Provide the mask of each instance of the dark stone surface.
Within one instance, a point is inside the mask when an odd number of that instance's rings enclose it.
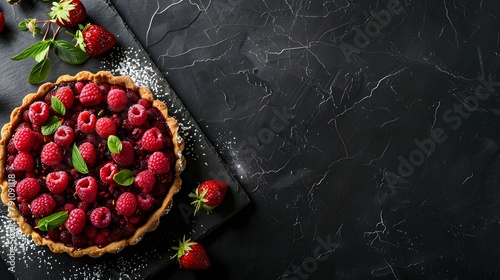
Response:
[[[88,20],[103,26],[114,34],[118,39],[116,47],[104,56],[90,59],[82,65],[70,66],[57,59],[52,50],[49,57],[52,62],[51,73],[47,80],[53,81],[62,74],[74,74],[83,70],[93,71],[108,70],[116,74],[128,74],[140,84],[149,86],[157,98],[168,104],[170,114],[176,117],[180,124],[179,135],[183,136],[186,146],[183,154],[187,160],[186,168],[182,174],[183,187],[174,197],[174,204],[168,214],[163,217],[159,226],[154,232],[146,234],[139,244],[125,248],[118,254],[107,254],[95,260],[89,257],[73,258],[66,254],[54,254],[46,247],[37,246],[26,236],[22,234],[15,223],[7,217],[8,207],[2,204],[0,208],[0,255],[3,259],[1,280],[11,276],[6,270],[13,270],[16,278],[23,279],[142,279],[155,274],[160,270],[175,262],[171,257],[176,253],[170,249],[183,235],[198,240],[214,230],[237,213],[250,202],[247,194],[230,172],[168,83],[149,58],[147,54],[129,31],[112,5],[103,1],[87,2]],[[21,105],[21,101],[27,93],[36,92],[38,85],[29,85],[27,81],[28,73],[35,63],[32,58],[17,62],[9,59],[43,36],[33,38],[30,33],[17,30],[16,23],[27,17],[36,17],[44,20],[52,4],[39,1],[32,5],[24,0],[21,5],[10,7],[6,2],[0,2],[0,9],[4,14],[8,25],[6,30],[0,35],[0,64],[3,70],[0,76],[0,105],[2,126],[8,121],[12,110]],[[219,207],[209,216],[202,212],[193,218],[194,209],[188,196],[200,182],[212,178],[226,181],[230,186],[224,204]],[[65,38],[65,33],[60,33],[57,38],[61,39]]]
[[[223,279],[499,279],[498,264],[500,259],[499,156],[498,132],[500,116],[499,37],[500,5],[498,1],[399,1],[394,0],[372,1],[335,0],[331,1],[279,0],[249,1],[235,0],[112,1],[117,10],[252,200],[251,204],[203,239],[213,263],[211,270],[200,272],[184,271],[173,265],[162,271],[156,279],[201,279],[219,277]]]

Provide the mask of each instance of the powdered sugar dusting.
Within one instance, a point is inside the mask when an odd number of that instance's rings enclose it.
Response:
[[[179,134],[186,141],[185,150],[185,154],[190,156],[191,159],[198,159],[194,145],[201,143],[203,139],[203,133],[201,133],[193,122],[191,117],[175,94],[170,86],[162,77],[161,73],[159,73],[149,59],[144,56],[140,51],[130,47],[126,49],[115,47],[110,58],[102,61],[101,66],[101,70],[108,71],[116,75],[122,75],[131,77],[137,85],[149,88],[155,97],[165,103],[169,110],[169,114],[177,119],[179,126]],[[198,149],[204,149],[203,145],[198,145]]]
[[[148,266],[148,260],[161,258],[161,255],[155,249],[145,252],[129,254],[121,256],[115,260],[106,262],[81,258],[75,259],[63,254],[55,254],[49,251],[48,247],[36,245],[31,238],[31,237],[22,233],[17,224],[3,212],[0,218],[0,253],[7,266],[18,278],[22,278],[31,275],[50,272],[50,276],[61,279],[141,279],[140,271]],[[54,270],[55,267],[63,267],[63,269]]]

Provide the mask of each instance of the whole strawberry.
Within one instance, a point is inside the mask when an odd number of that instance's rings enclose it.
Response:
[[[208,269],[210,266],[210,261],[207,254],[205,248],[201,244],[196,242],[192,242],[191,239],[185,240],[185,237],[183,237],[183,241],[179,240],[179,247],[172,247],[173,250],[177,250],[177,253],[172,258],[176,257],[181,267],[185,269],[192,270],[199,270]]]
[[[5,21],[4,16],[2,12],[0,12],[0,33],[2,32],[5,24]]]
[[[56,22],[56,24],[62,27],[76,27],[85,20],[86,16],[86,10],[84,5],[78,0],[62,0],[59,2],[53,2],[53,6],[51,9],[51,13],[49,13],[49,17]]]
[[[106,52],[112,48],[116,43],[116,37],[110,32],[104,28],[96,24],[89,24],[86,26],[82,28],[84,29],[77,31],[75,38],[78,45],[92,57],[98,56]]]
[[[202,208],[206,210],[208,214],[216,207],[221,204],[224,199],[226,193],[229,185],[225,182],[214,180],[206,180],[196,188],[194,192],[188,195],[195,200],[191,204],[195,205],[195,210],[194,215]]]

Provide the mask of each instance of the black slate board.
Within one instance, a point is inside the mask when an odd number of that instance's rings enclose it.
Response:
[[[42,279],[71,279],[75,278],[98,279],[143,279],[151,276],[173,262],[170,257],[175,253],[169,249],[182,235],[198,240],[219,226],[247,205],[250,201],[246,193],[228,170],[215,150],[174,92],[112,6],[104,1],[82,1],[86,6],[90,21],[104,26],[117,36],[117,45],[110,53],[103,57],[91,59],[82,65],[74,66],[66,64],[52,56],[52,69],[48,81],[53,81],[62,74],[74,74],[83,70],[94,72],[101,70],[108,70],[115,74],[129,75],[140,85],[149,87],[157,97],[168,105],[171,114],[178,120],[181,128],[180,133],[186,143],[185,155],[187,163],[186,170],[182,173],[183,187],[174,198],[174,205],[168,215],[164,216],[157,230],[146,235],[138,245],[128,247],[118,254],[108,254],[98,259],[84,257],[76,259],[64,254],[53,254],[48,248],[37,246],[17,229],[17,225],[6,216],[7,208],[3,203],[0,208],[0,254],[3,260],[2,271],[9,268],[14,270],[15,277],[21,279],[33,278]],[[11,6],[2,1],[0,7],[6,19],[6,27],[0,35],[0,115],[0,125],[8,122],[11,110],[20,105],[25,93],[36,92],[37,86],[27,84],[27,75],[34,64],[33,60],[14,62],[10,58],[35,41],[31,35],[17,30],[17,23],[26,17],[35,17],[44,18],[50,7],[50,3],[24,1],[21,5]],[[193,218],[188,194],[201,182],[210,178],[229,181],[230,189],[224,203],[209,216],[202,213]],[[9,261],[9,252],[11,245],[14,250],[13,258],[15,267]]]

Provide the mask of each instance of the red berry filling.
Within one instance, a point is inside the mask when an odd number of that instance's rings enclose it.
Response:
[[[84,81],[60,84],[50,90],[42,100],[34,102],[23,114],[23,118],[8,143],[6,173],[16,179],[16,204],[25,221],[46,238],[74,247],[83,248],[94,245],[101,247],[118,240],[130,237],[148,218],[151,212],[159,208],[174,177],[175,156],[173,150],[172,135],[161,112],[152,106],[150,101],[140,98],[138,92],[108,83],[96,84]],[[68,211],[68,218],[58,227],[42,232],[36,225],[41,218],[61,211]],[[117,174],[127,169],[134,177],[131,184],[124,184]],[[52,97],[57,97],[65,107],[66,112],[63,117],[54,106]],[[54,128],[48,123],[56,117],[60,124]],[[120,141],[110,144],[108,140],[113,135]],[[75,152],[81,157],[81,161],[75,160]]]

